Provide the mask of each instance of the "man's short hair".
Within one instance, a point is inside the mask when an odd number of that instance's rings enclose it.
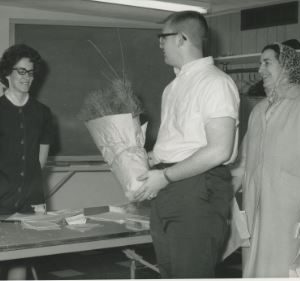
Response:
[[[208,35],[208,25],[205,17],[201,14],[195,11],[184,11],[180,12],[173,13],[164,20],[164,24],[168,24],[174,28],[174,31],[182,32],[186,34],[189,38],[193,45],[198,48],[202,48],[203,40],[206,40]]]

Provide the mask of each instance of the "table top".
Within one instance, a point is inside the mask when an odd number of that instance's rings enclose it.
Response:
[[[114,222],[98,221],[91,220],[89,223],[95,224],[95,227],[84,232],[81,232],[77,230],[69,229],[66,225],[62,225],[61,229],[47,230],[24,229],[21,223],[0,223],[0,261],[22,258],[41,256],[63,253],[67,253],[91,250],[115,247],[147,243],[152,242],[149,230],[134,231],[126,227],[126,224],[122,224]]]

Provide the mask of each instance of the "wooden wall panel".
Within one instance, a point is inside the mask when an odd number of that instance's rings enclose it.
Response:
[[[234,12],[234,13],[219,15],[208,17],[208,21],[211,32],[211,49],[213,56],[218,56],[235,55],[253,53],[259,53],[263,47],[267,44],[275,42],[281,42],[293,38],[300,41],[300,22],[297,24],[285,25],[241,31],[240,28],[240,12]],[[299,12],[298,10],[300,20],[300,9]]]
[[[271,27],[267,29],[267,42],[268,40],[267,44],[272,43],[277,41],[276,35],[277,35],[276,31],[276,27]]]
[[[267,46],[268,40],[267,36],[268,32],[267,28],[260,28],[262,29],[257,29],[256,36],[257,36],[256,47],[256,53],[262,52],[261,51],[262,49],[266,44]]]
[[[290,39],[294,38],[299,40],[300,42],[300,23],[296,24],[288,25],[286,27],[286,38],[287,40]],[[300,16],[299,17],[300,19]]]
[[[217,31],[217,17],[214,17],[210,18],[210,23],[209,27],[210,31],[210,40],[211,38],[210,47],[211,55],[215,57],[218,56],[218,52],[217,48],[218,44],[218,37],[219,35]]]
[[[218,38],[217,53],[220,54],[222,55],[220,56],[228,56],[230,53],[230,41],[231,39],[229,35],[230,33],[230,17],[227,16],[227,15],[223,15],[217,18],[217,26],[216,30],[219,32],[217,34]]]
[[[230,55],[237,55],[242,53],[242,44],[240,28],[240,14],[238,13],[234,13],[229,16],[230,20],[230,36],[229,34],[230,42]]]
[[[278,42],[282,42],[286,40],[287,40],[286,33],[286,25],[281,25],[283,26],[278,26],[276,30],[277,34],[276,35],[276,41]]]
[[[246,30],[241,32],[242,34],[242,54],[254,53],[256,52],[256,48],[257,34],[256,30]]]
[[[209,55],[213,55],[215,54],[212,54],[213,44],[214,46],[213,41],[214,41],[213,38],[213,33],[211,31],[212,24],[213,18],[211,17],[209,17],[208,16],[207,21],[209,28],[208,38],[209,46],[208,45],[209,51]]]

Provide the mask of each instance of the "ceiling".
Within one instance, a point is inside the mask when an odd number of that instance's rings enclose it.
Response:
[[[129,20],[144,21],[152,23],[158,23],[167,16],[169,12],[154,10],[149,10],[141,8],[136,8],[111,4],[98,3],[87,0],[0,0],[0,5],[27,8],[32,8],[42,10],[66,12],[75,13],[75,14],[115,18]],[[177,2],[185,4],[188,2],[198,4],[202,2],[208,3],[210,7],[209,15],[212,15],[234,11],[247,8],[262,6],[283,2],[287,2],[284,0],[208,0],[163,0],[161,1]]]

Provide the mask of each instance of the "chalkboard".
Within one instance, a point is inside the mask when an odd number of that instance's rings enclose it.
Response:
[[[155,140],[160,120],[160,111],[161,95],[164,88],[173,77],[172,69],[165,65],[162,53],[159,46],[156,34],[160,31],[155,29],[74,26],[29,24],[15,24],[15,42],[27,44],[38,50],[47,64],[47,74],[37,92],[37,99],[51,108],[57,129],[54,133],[56,137],[51,149],[51,155],[66,156],[75,156],[98,155],[99,153],[83,122],[77,118],[78,113],[87,94],[94,90],[106,86],[108,82],[106,76],[112,77],[112,71],[90,43],[89,39],[100,49],[117,73],[121,76],[124,70],[132,84],[134,92],[140,99],[145,109],[142,119],[149,121],[147,136],[146,148],[150,150]],[[124,67],[122,61],[122,51],[124,55]]]

